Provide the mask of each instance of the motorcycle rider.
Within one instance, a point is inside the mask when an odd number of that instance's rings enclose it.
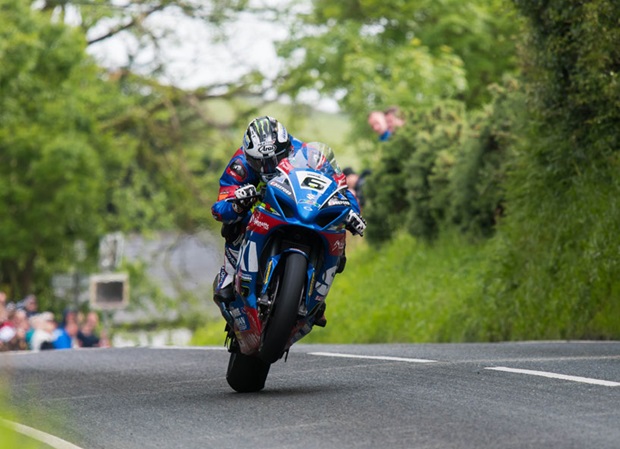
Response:
[[[251,209],[256,199],[257,189],[261,183],[266,183],[277,174],[276,167],[285,158],[293,155],[304,147],[304,143],[290,135],[282,124],[271,116],[262,116],[251,121],[244,135],[242,145],[233,155],[220,178],[219,197],[212,207],[213,218],[223,223],[221,233],[225,240],[224,263],[216,277],[213,284],[213,299],[220,309],[224,318],[229,322],[228,306],[234,298],[233,282],[240,246],[251,215]],[[360,213],[358,202],[347,189],[346,195],[354,211],[349,217],[347,227],[352,233],[362,234],[366,224]],[[344,269],[344,255],[341,271]],[[238,200],[233,202],[229,199]]]

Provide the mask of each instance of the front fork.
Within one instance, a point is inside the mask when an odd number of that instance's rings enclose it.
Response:
[[[308,310],[307,305],[313,291],[314,287],[315,269],[312,265],[307,254],[297,249],[291,248],[283,251],[283,252],[271,257],[268,261],[267,266],[263,280],[263,286],[257,301],[259,309],[259,316],[261,321],[265,321],[270,314],[273,303],[277,293],[277,283],[279,279],[277,276],[274,276],[280,263],[287,254],[295,252],[303,255],[308,261],[307,278],[304,298],[299,305],[298,316],[305,318],[308,314]],[[276,284],[271,284],[276,281]]]

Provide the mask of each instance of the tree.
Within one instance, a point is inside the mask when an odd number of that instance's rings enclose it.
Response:
[[[507,215],[494,242],[494,259],[486,275],[482,304],[489,308],[482,313],[495,317],[482,325],[471,326],[473,332],[486,338],[618,338],[620,267],[617,251],[620,232],[620,187],[617,174],[620,167],[620,92],[618,78],[620,55],[620,31],[617,25],[620,18],[620,4],[614,0],[556,1],[515,0],[515,4],[528,23],[523,64],[528,119],[524,124],[522,141],[517,147],[516,157],[506,183]]]
[[[5,219],[0,226],[0,235],[7,244],[0,249],[0,284],[8,286],[15,297],[48,289],[50,275],[67,269],[74,261],[73,248],[76,240],[85,240],[93,265],[99,237],[107,232],[176,229],[191,231],[210,225],[210,206],[217,191],[216,182],[230,150],[238,145],[237,123],[247,122],[247,114],[258,106],[244,102],[228,101],[229,116],[213,113],[205,100],[231,99],[254,92],[250,80],[261,80],[254,75],[219,86],[210,86],[188,91],[156,81],[159,66],[147,76],[137,74],[131,57],[127,66],[114,71],[102,71],[86,53],[86,47],[120,33],[134,32],[137,40],[155,45],[159,36],[144,24],[147,18],[167,8],[173,8],[218,24],[237,7],[229,2],[211,2],[208,10],[182,2],[136,2],[120,7],[112,2],[77,3],[63,2],[36,2],[34,6],[1,0],[0,18],[7,26],[0,30],[0,52],[3,62],[0,73],[0,211]],[[71,10],[79,12],[81,28],[62,24],[61,18]],[[93,38],[91,33],[108,23],[109,29]]]
[[[96,70],[84,53],[85,43],[78,33],[64,26],[50,23],[23,3],[1,0],[0,21],[13,26],[0,29],[0,56],[3,62],[0,72],[0,200],[0,239],[3,243],[0,252],[2,283],[10,284],[13,295],[24,295],[32,291],[35,271],[39,260],[51,265],[67,256],[67,240],[88,239],[103,230],[98,208],[104,193],[104,177],[99,154],[107,148],[95,139],[97,125],[93,114],[82,100],[89,83],[97,83]]]
[[[515,69],[515,49],[512,36],[516,31],[518,25],[504,2],[498,1],[463,2],[459,0],[442,1],[420,0],[414,2],[349,0],[335,3],[327,0],[314,0],[310,12],[298,14],[293,24],[291,38],[280,47],[280,53],[288,62],[282,74],[280,90],[294,96],[307,89],[315,88],[326,96],[338,99],[343,107],[360,125],[365,125],[365,117],[369,110],[396,104],[406,108],[413,108],[432,104],[440,98],[464,99],[469,106],[476,106],[484,103],[490,98],[486,89],[487,85],[501,80],[502,74]]]

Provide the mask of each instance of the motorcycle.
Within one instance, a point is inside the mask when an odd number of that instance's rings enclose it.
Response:
[[[343,270],[346,232],[347,227],[351,230],[351,215],[355,214],[345,194],[347,186],[330,147],[321,143],[308,143],[292,156],[283,160],[278,167],[278,174],[263,186],[253,209],[239,252],[234,283],[235,298],[227,309],[227,342],[230,355],[226,378],[229,385],[237,392],[255,392],[263,389],[271,365],[286,355],[293,344],[305,336],[316,326],[325,326],[325,300],[336,274]],[[353,228],[354,233],[363,234],[363,228]]]

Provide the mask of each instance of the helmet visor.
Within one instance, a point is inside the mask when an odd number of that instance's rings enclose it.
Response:
[[[284,151],[279,154],[269,157],[262,159],[262,168],[261,172],[265,174],[272,174],[276,172],[276,168],[279,164],[286,156],[286,152]]]

